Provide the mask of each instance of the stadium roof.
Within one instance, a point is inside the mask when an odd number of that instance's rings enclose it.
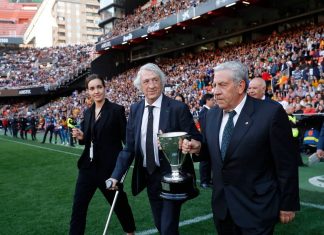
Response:
[[[145,58],[179,49],[230,37],[261,28],[309,15],[319,13],[324,11],[324,3],[319,1],[315,4],[311,5],[309,1],[299,0],[288,0],[284,1],[278,0],[269,1],[265,0],[214,0],[212,1],[207,1],[196,6],[167,17],[158,22],[155,22],[114,38],[106,40],[104,38],[96,46],[96,50],[100,53],[106,53],[112,49],[123,50],[142,51],[139,59]],[[136,60],[136,58],[131,59]]]

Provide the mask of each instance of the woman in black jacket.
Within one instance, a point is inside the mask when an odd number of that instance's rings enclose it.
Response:
[[[122,148],[122,142],[125,142],[126,119],[124,107],[108,101],[105,97],[106,93],[104,80],[97,75],[91,75],[86,79],[85,84],[90,96],[94,102],[92,106],[84,112],[84,120],[81,126],[81,129],[73,128],[72,135],[78,139],[80,144],[84,144],[85,148],[78,162],[79,173],[76,185],[73,208],[70,225],[70,234],[76,235],[83,234],[85,230],[87,209],[90,201],[98,187],[111,205],[114,197],[114,191],[107,190],[105,186],[105,181],[111,174],[115,166],[117,157]],[[129,205],[126,193],[120,190],[118,199],[114,210],[124,230],[128,234],[133,234],[135,230],[135,224],[132,211]]]

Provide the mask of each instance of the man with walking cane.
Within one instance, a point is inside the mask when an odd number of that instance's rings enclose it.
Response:
[[[135,157],[132,181],[132,189],[133,195],[137,195],[146,187],[155,225],[161,235],[177,235],[179,226],[180,213],[181,207],[185,200],[170,200],[159,197],[162,189],[161,182],[163,176],[171,172],[171,168],[166,158],[158,148],[157,135],[161,130],[163,133],[172,132],[185,132],[189,134],[191,138],[200,141],[201,136],[196,127],[192,116],[187,105],[182,102],[169,98],[162,93],[166,79],[165,75],[157,65],[149,63],[142,66],[139,70],[136,78],[133,83],[138,89],[144,93],[145,99],[131,106],[126,131],[126,144],[123,150],[119,153],[116,166],[109,180],[113,181],[113,190],[129,167]],[[187,199],[195,198],[198,194],[195,182],[195,176],[193,164],[190,158],[186,158],[182,166],[182,170],[193,179],[193,183],[194,193],[190,195]]]

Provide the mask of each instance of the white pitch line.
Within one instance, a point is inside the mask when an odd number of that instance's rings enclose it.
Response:
[[[213,217],[212,213],[202,216],[199,216],[192,219],[187,220],[180,222],[179,227],[180,227],[197,223],[210,219]],[[315,208],[317,209],[324,210],[324,205],[310,203],[304,202],[300,202],[301,205],[307,207]],[[153,234],[158,233],[158,230],[156,229],[149,229],[135,234],[142,235],[149,235]]]
[[[80,156],[81,153],[79,154],[68,152],[60,150],[58,150],[50,148],[40,146],[31,144],[25,143],[18,141],[11,140],[5,139],[1,137],[0,138],[0,139],[8,142],[11,142],[20,144],[33,147],[47,150],[52,151],[58,152],[71,155],[76,156]],[[133,165],[131,165],[130,168],[133,168]]]
[[[300,202],[301,205],[307,207],[316,208],[317,209],[324,210],[324,205],[310,203],[304,202]]]
[[[209,219],[213,217],[212,213],[202,216],[194,217],[196,218],[186,220],[179,223],[179,227],[180,227],[192,224],[201,222]],[[142,235],[148,235],[158,233],[158,230],[156,229],[151,229],[143,231],[135,234]]]
[[[80,156],[80,154],[73,153],[60,150],[58,150],[50,148],[40,146],[31,144],[25,143],[18,141],[10,140],[2,138],[1,139],[1,140],[9,142],[17,143],[20,144],[33,147],[41,149],[43,149],[56,152],[67,154],[75,156]]]

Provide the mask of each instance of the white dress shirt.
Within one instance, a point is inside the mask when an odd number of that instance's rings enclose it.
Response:
[[[224,129],[229,117],[229,113],[224,111],[223,110],[223,115],[222,122],[220,127],[219,136],[219,146],[221,146],[223,134]],[[236,115],[233,118],[234,128],[236,124],[236,123],[241,112],[246,101],[247,96],[245,94],[245,96],[239,104],[233,109],[236,111]]]
[[[160,115],[162,100],[163,95],[161,94],[159,98],[151,105],[154,106],[153,113],[153,138],[154,150],[155,162],[157,166],[160,166],[159,158],[158,153],[157,137],[160,119]],[[146,135],[147,131],[148,115],[148,110],[147,106],[149,106],[149,105],[145,99],[145,106],[142,120],[141,131],[141,145],[142,151],[144,158],[143,162],[143,166],[146,167]]]

